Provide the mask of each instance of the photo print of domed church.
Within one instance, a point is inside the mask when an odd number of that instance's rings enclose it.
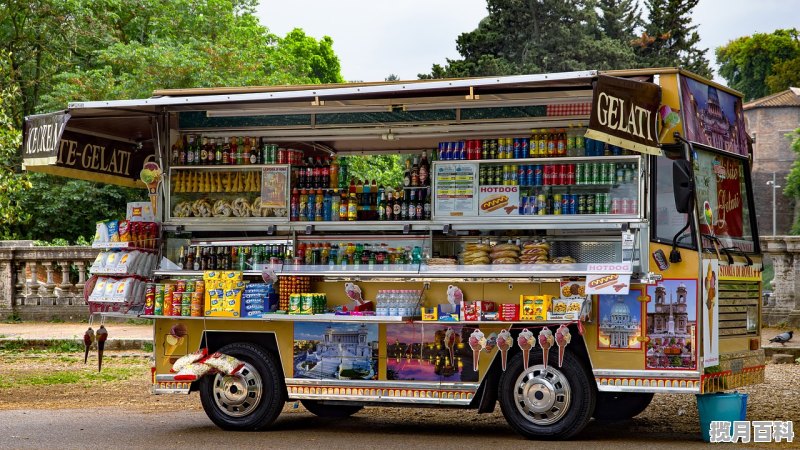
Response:
[[[647,304],[647,334],[646,369],[694,369],[697,365],[696,339],[697,316],[697,280],[663,280],[656,285],[647,287],[647,295],[651,298]]]
[[[638,297],[642,296],[642,291],[631,289],[627,295],[599,295],[598,306],[599,316],[598,333],[598,349],[623,349],[638,350],[642,349],[642,343],[639,339],[642,333],[642,307]]]

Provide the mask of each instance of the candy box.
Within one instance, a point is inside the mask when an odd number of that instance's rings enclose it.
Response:
[[[454,306],[448,303],[449,304],[441,304],[437,305],[438,311],[437,313],[439,321],[458,321],[460,318],[461,308],[459,304]]]
[[[476,321],[480,320],[480,301],[469,301],[471,302],[462,301],[460,310],[460,314],[461,320],[466,321]]]
[[[436,307],[432,308],[422,308],[422,320],[425,321],[437,321],[438,319],[438,309],[439,308]]]
[[[530,296],[520,295],[520,320],[533,320],[535,316],[535,302],[536,296],[528,295]]]
[[[515,321],[519,320],[520,305],[514,304],[501,304],[499,310],[499,317],[501,321]]]

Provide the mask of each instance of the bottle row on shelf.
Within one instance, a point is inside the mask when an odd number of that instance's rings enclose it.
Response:
[[[303,154],[301,150],[283,148],[274,143],[269,143],[267,138],[245,137],[208,137],[190,134],[182,136],[172,145],[170,159],[172,166],[195,165],[199,166],[224,165],[284,164],[298,164],[302,162]]]
[[[347,190],[331,189],[292,189],[290,201],[290,221],[366,221],[429,220],[431,216],[431,202],[429,189],[423,188],[398,189],[378,187],[375,181],[370,184],[356,184],[354,179]]]
[[[349,243],[343,242],[339,243],[321,242],[310,243],[300,242],[297,249],[297,264],[316,265],[363,266],[390,264],[420,264],[424,258],[422,246],[405,246],[391,247],[384,243]]]
[[[618,185],[634,183],[636,171],[636,163],[571,163],[569,164],[538,164],[518,165],[510,164],[482,166],[479,170],[479,185],[551,186],[556,185]]]
[[[638,210],[638,199],[630,197],[618,197],[611,193],[599,192],[582,194],[562,193],[554,193],[550,187],[528,190],[520,194],[519,215],[560,215],[583,214],[636,214]]]
[[[180,248],[176,264],[182,270],[206,271],[211,270],[237,270],[241,271],[250,270],[259,270],[268,264],[289,264],[293,262],[291,246],[283,244],[267,245],[232,246],[222,245],[213,246],[209,245],[187,245]]]
[[[437,155],[439,160],[481,160],[561,157],[579,157],[618,156],[630,154],[628,150],[588,138],[584,138],[585,131],[558,129],[533,130],[532,136],[494,139],[480,139],[439,142]]]

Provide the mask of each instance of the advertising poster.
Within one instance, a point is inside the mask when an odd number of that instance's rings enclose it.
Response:
[[[741,98],[728,93],[685,76],[680,76],[680,83],[682,101],[683,125],[686,139],[721,150],[744,156],[749,155],[749,150],[746,132]]]
[[[287,208],[288,202],[288,184],[289,178],[288,167],[281,167],[263,167],[262,172],[261,201],[261,206],[267,208]]]
[[[697,205],[700,222],[700,232],[717,238],[724,247],[735,246],[746,252],[754,252],[748,200],[746,193],[743,162],[738,159],[706,152],[697,152],[694,158],[695,187],[697,192]],[[707,242],[705,247],[711,247]]]
[[[478,171],[478,165],[474,163],[436,163],[435,168],[435,193],[434,216],[443,217],[476,216],[478,199],[477,191]]]
[[[498,185],[496,186],[481,186],[479,194],[479,215],[484,216],[502,216],[519,215],[519,186],[506,186]]]
[[[377,380],[378,340],[378,324],[338,323],[294,323],[294,350],[293,355],[294,377],[299,378],[351,380]]]
[[[469,336],[476,328],[457,325],[421,324],[388,324],[386,328],[387,350],[387,380],[423,381],[446,381],[450,382],[463,381],[473,382],[478,380],[478,373],[473,366],[473,351],[469,345]]]
[[[646,331],[648,337],[645,368],[650,369],[697,369],[696,337],[693,331],[697,324],[697,304],[698,300],[697,281],[693,279],[666,279],[653,286],[647,286],[647,295],[649,299],[647,304]]]
[[[702,290],[703,322],[703,363],[704,367],[715,366],[719,364],[719,312],[718,289],[719,262],[715,259],[711,260],[705,259],[702,261],[703,271]]]
[[[638,289],[629,291],[628,295],[598,295],[598,315],[599,319],[598,330],[598,349],[622,349],[639,350],[643,347],[640,338],[642,334],[642,304],[638,299],[642,294],[642,290]]]

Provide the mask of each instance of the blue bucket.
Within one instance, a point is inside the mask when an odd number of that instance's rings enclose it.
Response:
[[[746,417],[746,410],[748,395],[735,392],[733,393],[696,394],[696,396],[702,437],[705,442],[710,442],[710,425],[712,421],[726,421],[731,422],[731,428],[728,433],[732,432],[732,423],[735,421],[743,421]]]

